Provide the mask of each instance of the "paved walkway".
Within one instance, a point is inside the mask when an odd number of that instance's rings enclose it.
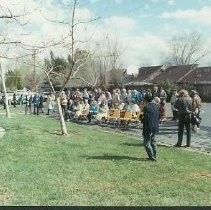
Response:
[[[202,121],[199,132],[197,133],[192,133],[191,144],[191,148],[194,149],[205,152],[211,152],[211,104],[203,104],[201,116],[202,116]],[[178,127],[176,123],[170,120],[170,118],[169,119],[165,124],[161,124],[160,127],[160,131],[156,138],[158,142],[167,144],[172,145],[177,144]],[[167,115],[169,118],[171,114],[170,104],[167,104]],[[133,130],[129,132],[135,133],[139,136],[141,136],[141,131],[135,130],[137,131]],[[186,134],[184,131],[183,141],[183,145],[187,144],[186,143]]]
[[[191,148],[191,149],[210,153],[211,151],[211,104],[203,104],[203,109],[201,114],[202,118],[202,122],[198,133],[192,133]],[[160,125],[160,131],[156,138],[157,142],[163,143],[172,146],[177,143],[178,128],[177,123],[174,122],[170,120],[171,113],[170,106],[168,103],[167,108],[167,113],[168,119],[166,123]],[[102,126],[104,130],[107,130],[117,132],[121,132],[129,136],[134,136],[138,138],[142,138],[142,129],[132,129],[125,131],[120,131],[119,128],[111,128],[107,126]],[[184,146],[186,143],[186,132],[184,132],[183,143]]]
[[[197,149],[201,151],[211,152],[211,104],[203,104],[202,109],[201,115],[202,117],[202,121],[199,132],[197,133],[192,133],[191,147],[195,149]],[[177,141],[177,125],[175,122],[169,121],[165,124],[160,125],[160,133],[158,136],[158,141],[170,144],[175,144]],[[168,112],[167,110],[168,116],[171,116],[170,106],[168,104]],[[183,140],[183,144],[186,144],[186,135],[184,135]]]

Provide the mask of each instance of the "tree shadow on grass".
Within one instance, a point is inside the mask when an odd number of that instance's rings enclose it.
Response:
[[[82,156],[85,157],[89,160],[89,159],[96,160],[103,160],[118,161],[124,160],[139,161],[149,161],[149,159],[147,158],[139,158],[127,156],[122,156],[105,155],[101,156]]]
[[[49,131],[45,130],[44,132],[51,135],[62,136],[66,136],[64,135],[63,135],[61,131]]]

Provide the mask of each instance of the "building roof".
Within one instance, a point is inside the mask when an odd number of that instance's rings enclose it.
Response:
[[[211,67],[198,67],[196,68],[188,74],[182,79],[178,82],[180,83],[193,84],[210,84],[211,82]]]
[[[137,76],[136,81],[146,81],[150,82],[154,77],[152,76],[156,74],[156,76],[160,74],[162,71],[161,67],[162,67],[162,65],[160,66],[155,66],[143,67],[139,68],[139,72]]]
[[[125,77],[124,81],[125,79],[125,83],[133,81],[135,78],[134,74],[126,74]]]
[[[169,67],[156,77],[152,80],[152,82],[157,83],[159,83],[168,79],[169,80],[176,83],[177,82],[182,79],[185,75],[192,71],[193,71],[194,67],[195,69],[197,65],[179,65],[177,66],[173,66]]]

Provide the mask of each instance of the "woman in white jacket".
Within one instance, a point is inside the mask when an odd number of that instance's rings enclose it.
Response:
[[[175,105],[175,103],[178,98],[178,94],[176,89],[174,89],[170,100],[171,106],[171,108],[173,116],[172,120],[176,121],[177,119],[177,110],[174,105]]]
[[[99,111],[97,115],[96,116],[97,121],[100,122],[101,122],[102,118],[107,118],[109,109],[107,104],[106,100],[103,100],[99,107]]]

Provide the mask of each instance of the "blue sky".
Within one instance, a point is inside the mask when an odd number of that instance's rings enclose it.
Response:
[[[184,11],[189,11],[193,10],[197,11],[202,9],[205,7],[211,7],[211,0],[115,0],[92,0],[88,2],[94,2],[92,3],[87,3],[87,7],[98,15],[103,18],[108,18],[112,16],[125,16],[133,18],[139,23],[140,27],[137,26],[138,31],[141,33],[149,31],[151,32],[165,34],[162,30],[165,24],[175,25],[173,26],[179,29],[183,29],[184,27],[197,30],[197,29],[202,30],[206,34],[209,30],[206,25],[197,25],[188,21],[184,21],[183,19],[179,20],[179,19],[175,20],[174,18],[170,19],[163,19],[159,17],[166,13],[172,13],[179,10]]]
[[[100,17],[100,19],[85,26],[78,28],[76,35],[79,41],[91,36],[89,44],[81,47],[94,49],[93,45],[98,46],[101,42],[105,41],[105,37],[110,37],[111,40],[117,40],[122,52],[122,67],[127,68],[129,73],[137,73],[139,67],[146,65],[159,65],[163,63],[165,58],[169,53],[168,43],[174,36],[197,31],[201,33],[207,49],[211,49],[211,0],[79,0],[79,4],[77,8],[77,18],[80,20],[87,20],[94,17]],[[31,10],[34,8],[39,8],[27,16],[29,24],[24,29],[30,34],[24,38],[24,42],[29,43],[38,43],[43,41],[58,40],[65,36],[69,30],[67,26],[55,25],[46,20],[46,18],[57,20],[69,19],[71,8],[73,0],[1,0],[0,4],[11,9],[15,12],[20,12],[24,9]],[[210,55],[200,62],[201,65],[211,65],[211,57]],[[65,53],[65,49],[57,49],[56,51],[61,54]],[[17,38],[17,31],[23,34],[20,28],[14,32]]]

